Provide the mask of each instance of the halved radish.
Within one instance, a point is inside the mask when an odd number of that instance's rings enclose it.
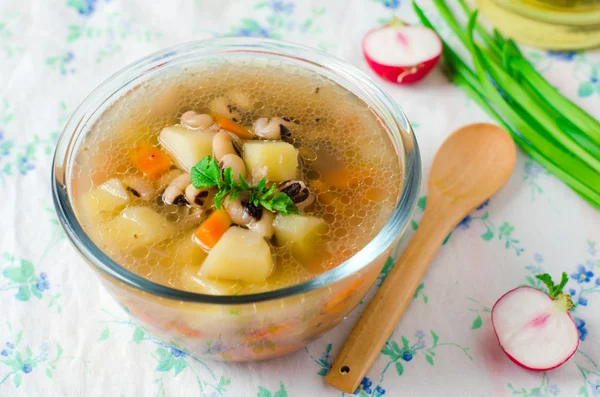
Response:
[[[391,82],[399,84],[409,84],[417,82],[426,76],[438,62],[442,52],[442,42],[434,31],[422,26],[410,26],[395,17],[390,23],[370,31],[363,40],[363,53],[370,67],[381,77]]]
[[[503,295],[495,304],[492,310],[492,322],[499,344],[507,356],[514,362],[524,368],[535,371],[545,371],[558,367],[567,361],[577,350],[579,343],[578,329],[569,312],[573,304],[568,294],[562,294],[562,290],[568,280],[567,274],[563,273],[560,285],[555,286],[548,274],[535,276],[548,286],[550,295],[531,287],[520,287],[512,290]]]

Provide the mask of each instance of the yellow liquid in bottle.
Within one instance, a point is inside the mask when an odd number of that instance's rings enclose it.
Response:
[[[559,50],[591,48],[600,45],[600,0],[477,0],[477,6],[488,21],[504,35],[522,43],[548,49]]]

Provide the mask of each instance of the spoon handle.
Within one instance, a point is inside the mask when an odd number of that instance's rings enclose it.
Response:
[[[343,391],[350,393],[354,392],[381,351],[405,310],[413,298],[414,293],[427,269],[430,262],[456,223],[448,220],[448,207],[442,208],[431,202],[427,207],[422,222],[402,255],[377,292],[356,324],[337,357],[326,379],[329,384]]]

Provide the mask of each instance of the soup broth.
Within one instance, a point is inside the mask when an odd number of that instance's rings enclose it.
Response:
[[[127,93],[101,115],[79,146],[73,170],[73,194],[77,215],[84,229],[98,247],[122,266],[151,281],[178,289],[211,294],[244,294],[268,291],[303,282],[340,264],[364,247],[381,229],[392,213],[402,186],[402,174],[395,150],[378,118],[363,101],[331,80],[303,70],[279,64],[256,63],[225,63],[200,66],[166,77],[152,79]],[[224,196],[217,211],[216,195],[227,187],[197,187],[193,182],[202,161],[214,161],[220,168],[219,184],[227,186],[223,172],[230,163],[237,186],[242,186],[236,166],[244,168],[249,189],[240,188],[239,197]],[[289,215],[270,207],[279,192],[290,198]],[[229,163],[218,152],[216,138],[231,142],[234,151],[228,154]],[[241,203],[244,219],[236,221],[233,203]],[[264,189],[255,188],[263,180]]]

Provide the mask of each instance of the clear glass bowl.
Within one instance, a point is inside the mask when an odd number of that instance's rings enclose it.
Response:
[[[408,120],[394,101],[364,74],[352,66],[325,53],[295,44],[265,39],[227,38],[189,43],[160,51],[128,66],[108,79],[87,97],[69,120],[59,140],[55,155],[52,176],[53,198],[58,217],[72,243],[82,256],[95,270],[109,292],[137,321],[162,340],[194,355],[213,359],[243,361],[270,358],[299,349],[335,326],[360,302],[378,276],[393,245],[403,233],[415,207],[421,180],[421,165],[417,143]],[[182,291],[151,282],[125,269],[100,250],[83,230],[74,212],[72,195],[73,163],[80,144],[92,126],[108,108],[127,92],[152,78],[175,71],[185,71],[188,66],[227,60],[244,61],[257,59],[279,62],[320,74],[347,88],[369,105],[382,121],[394,146],[403,174],[403,184],[400,196],[392,215],[379,233],[361,250],[339,266],[306,282],[265,293],[231,296],[213,296]]]

